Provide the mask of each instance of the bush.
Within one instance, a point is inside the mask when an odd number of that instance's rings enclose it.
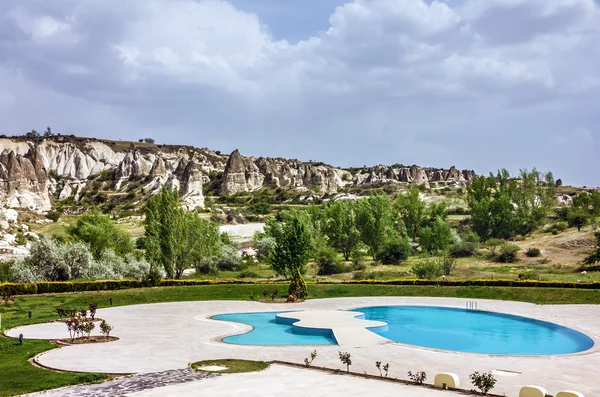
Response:
[[[6,282],[10,280],[11,278],[11,269],[14,264],[13,262],[0,262],[0,283]]]
[[[159,286],[162,279],[162,275],[161,273],[156,266],[151,266],[149,270],[144,276],[142,280],[143,285],[149,287],[154,287]]]
[[[216,262],[219,270],[226,271],[237,271],[241,270],[241,258],[236,247],[229,245],[227,245],[222,247],[220,255],[216,258]]]
[[[315,261],[318,267],[318,275],[328,275],[342,273],[348,270],[347,268],[338,257],[337,251],[330,247],[326,246],[319,249],[315,255]]]
[[[442,260],[442,265],[441,263],[443,274],[443,275],[448,276],[449,276],[456,266],[456,260],[452,258],[445,256]]]
[[[245,278],[258,278],[261,276],[257,273],[252,271],[243,271],[238,274],[238,278],[244,279]]]
[[[537,248],[531,247],[525,253],[527,257],[539,257],[541,254],[541,250]]]
[[[497,258],[498,262],[507,263],[513,263],[517,261],[517,253],[520,249],[520,247],[513,244],[505,243],[500,248],[500,252]]]
[[[472,383],[475,387],[479,388],[482,393],[487,395],[488,392],[493,389],[497,381],[491,372],[485,373],[481,373],[477,372],[472,373],[469,377]]]
[[[380,262],[385,265],[396,265],[402,261],[407,259],[411,251],[410,243],[407,238],[398,238],[396,239],[388,240],[382,245],[376,255],[376,259]]]
[[[451,257],[456,258],[462,258],[469,257],[473,256],[477,248],[477,243],[463,241],[463,242],[454,245],[450,247],[449,253]]]
[[[442,276],[444,272],[442,264],[438,261],[432,260],[426,260],[428,261],[423,261],[413,266],[411,270],[419,279],[423,279],[432,280]]]
[[[215,275],[218,273],[219,269],[218,265],[214,259],[210,257],[204,257],[206,258],[201,258],[197,264],[196,265],[196,269],[197,273],[202,274],[211,275]]]
[[[46,213],[46,218],[53,221],[53,222],[57,222],[58,221],[60,217],[60,213],[55,211],[48,211],[47,215]]]

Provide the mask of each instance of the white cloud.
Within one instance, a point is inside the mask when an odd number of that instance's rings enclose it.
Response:
[[[90,115],[68,112],[49,101],[44,101],[59,130],[65,118],[81,127],[81,134],[119,134],[109,124],[130,126],[132,136],[152,129],[158,139],[208,146],[213,142],[225,151],[240,145],[242,151],[258,154],[320,159],[344,165],[387,162],[420,163],[442,166],[455,165],[484,171],[514,164],[517,169],[522,157],[513,153],[508,139],[496,142],[508,165],[490,160],[483,147],[504,133],[549,140],[581,125],[596,125],[600,120],[593,110],[600,97],[597,71],[600,66],[600,7],[592,0],[458,0],[452,1],[394,0],[356,0],[334,9],[322,33],[294,43],[275,38],[257,15],[236,8],[224,0],[153,0],[122,2],[115,0],[62,0],[53,2],[5,0],[0,7],[0,65],[12,72],[3,79],[19,79],[40,96],[59,95],[63,103],[70,101],[110,113],[99,129]],[[0,117],[23,130],[30,121],[0,108]],[[12,100],[0,100],[34,112],[35,108],[16,91]],[[544,153],[535,153],[527,160],[544,159]],[[389,134],[380,134],[384,125]]]

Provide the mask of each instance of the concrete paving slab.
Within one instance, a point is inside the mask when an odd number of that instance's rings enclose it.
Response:
[[[279,396],[291,395],[298,396],[330,396],[361,397],[374,395],[381,396],[446,397],[462,396],[462,394],[370,379],[366,379],[342,374],[336,374],[272,365],[269,369],[256,373],[234,374],[225,374],[219,377],[149,390],[131,394],[130,397],[155,397],[172,396],[187,397],[204,396],[235,397],[239,396],[250,397]]]
[[[301,364],[313,349],[319,351],[314,365],[343,369],[337,354],[341,346],[244,346],[219,342],[222,337],[252,330],[249,325],[208,319],[217,314],[266,311],[276,312],[306,310],[355,310],[362,307],[388,305],[426,305],[465,308],[466,299],[400,297],[367,297],[312,300],[294,304],[282,304],[245,301],[219,301],[167,303],[119,307],[98,310],[98,316],[115,326],[114,335],[121,339],[110,343],[71,346],[49,351],[40,356],[39,360],[43,365],[64,370],[122,373],[156,372],[184,368],[191,362],[212,359],[282,360]],[[352,355],[353,371],[379,375],[374,363],[378,361],[390,364],[389,376],[405,379],[407,371],[425,371],[432,380],[436,373],[451,372],[458,375],[463,385],[469,385],[468,377],[473,371],[485,372],[493,370],[514,372],[518,375],[506,376],[498,374],[495,392],[517,397],[520,387],[529,384],[544,386],[551,395],[561,390],[577,390],[588,396],[600,395],[600,384],[595,381],[600,364],[600,305],[540,305],[518,302],[477,300],[479,309],[510,314],[517,314],[566,326],[586,334],[594,340],[595,346],[583,353],[557,356],[512,356],[490,355],[434,350],[396,343],[342,348]],[[35,334],[51,338],[63,338],[67,330],[54,324],[36,325]],[[32,335],[34,330],[28,326],[10,330],[9,335]]]

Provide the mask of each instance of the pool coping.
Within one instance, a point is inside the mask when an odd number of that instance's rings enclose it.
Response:
[[[527,314],[527,315],[507,313],[506,311],[477,309],[475,311],[527,318],[556,325],[579,332],[592,340],[593,344],[590,348],[579,352],[559,354],[512,354],[469,352],[457,350],[448,350],[404,343],[391,340],[384,337],[378,336],[388,341],[380,344],[394,345],[408,349],[430,351],[438,353],[496,357],[535,358],[552,358],[586,356],[600,351],[600,337],[589,333],[585,330],[580,329],[577,325],[573,326],[567,325],[562,321],[555,319],[542,318],[534,314]],[[337,346],[342,347],[346,346],[367,347],[373,344],[348,345],[340,344],[334,334],[333,328],[329,328],[333,337],[338,343],[332,345],[322,344],[288,344],[282,345],[244,344],[230,343],[222,339],[232,336],[245,334],[253,331],[254,327],[249,324],[223,320],[216,320],[211,317],[227,314],[275,313],[286,313],[312,311],[309,309],[299,309],[280,312],[274,311],[256,311],[212,314],[203,318],[215,321],[222,321],[231,324],[242,325],[251,329],[243,332],[235,332],[220,336],[212,340],[228,345],[239,347],[250,347],[254,346],[267,347],[277,347],[310,346],[318,347],[327,346]],[[381,304],[377,306],[416,306],[437,307],[453,309],[465,309],[461,306],[444,304],[420,304],[407,303],[403,304]],[[335,309],[330,311],[357,312],[368,307],[378,307],[376,306],[353,306],[349,308]],[[491,300],[484,299],[478,301],[487,302],[511,302],[513,301]],[[553,306],[551,305],[541,305],[525,302],[518,302],[525,304],[535,306]],[[378,335],[366,328],[362,329],[376,335]]]

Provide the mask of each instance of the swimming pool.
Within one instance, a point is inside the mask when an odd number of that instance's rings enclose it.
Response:
[[[489,354],[524,355],[543,355],[566,354],[584,351],[592,347],[594,343],[588,336],[574,330],[551,323],[518,316],[482,311],[476,311],[454,308],[419,306],[380,306],[356,309],[364,314],[366,319],[384,321],[388,323],[388,327],[371,331],[391,340],[402,343],[437,349]]]
[[[330,331],[326,332],[316,332],[312,334],[304,333],[294,333],[291,323],[281,323],[276,321],[276,315],[281,312],[261,312],[257,313],[224,314],[211,317],[216,320],[236,322],[251,325],[254,329],[247,333],[235,335],[223,338],[223,342],[247,345],[332,345],[337,343]]]
[[[389,326],[370,329],[370,331],[395,342],[430,348],[455,351],[490,354],[521,355],[545,355],[566,354],[584,351],[592,347],[594,343],[589,337],[577,331],[551,323],[518,316],[482,311],[470,311],[462,309],[426,306],[380,306],[355,309],[365,315],[360,318],[386,322]],[[211,317],[216,320],[230,321],[248,324],[254,327],[252,331],[242,334],[226,337],[223,342],[248,345],[333,345],[338,343],[330,331],[318,330],[315,334],[299,333],[294,332],[293,324],[276,322],[276,316],[280,312],[262,312],[258,313],[225,314]]]

